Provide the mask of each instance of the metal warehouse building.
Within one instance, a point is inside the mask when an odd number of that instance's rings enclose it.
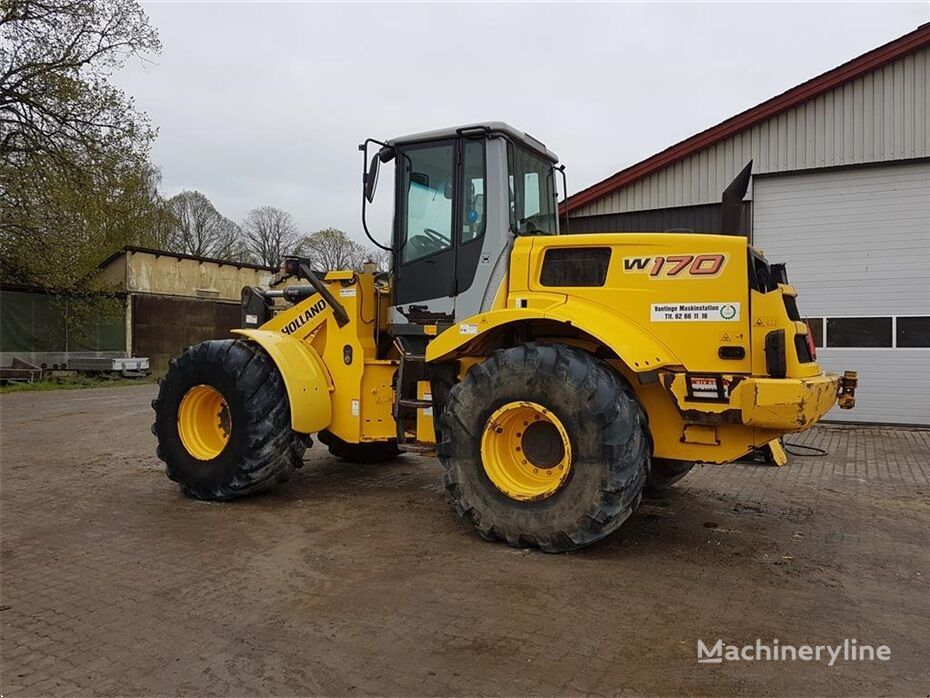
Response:
[[[787,262],[790,282],[798,289],[800,306],[814,330],[820,363],[829,371],[858,370],[861,376],[855,411],[832,410],[828,419],[930,425],[930,92],[930,23],[920,28],[677,144],[568,198],[571,232],[648,231],[688,228],[697,232],[720,231],[721,192],[751,159],[754,177],[743,205],[741,231],[772,261]]]

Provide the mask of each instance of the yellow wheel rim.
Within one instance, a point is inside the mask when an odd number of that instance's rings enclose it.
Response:
[[[494,412],[487,421],[482,435],[481,446],[482,463],[487,476],[498,489],[510,498],[527,501],[544,499],[554,494],[563,486],[570,473],[572,459],[571,444],[564,426],[551,411],[534,402],[519,401],[506,404]]]
[[[178,429],[183,446],[197,460],[211,460],[220,454],[228,442],[231,429],[231,419],[228,405],[221,393],[209,385],[197,385],[189,390],[182,399],[178,411]]]

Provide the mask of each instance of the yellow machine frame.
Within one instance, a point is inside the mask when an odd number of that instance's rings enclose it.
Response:
[[[526,339],[567,343],[600,355],[630,383],[648,415],[656,458],[725,463],[789,431],[807,429],[835,404],[841,378],[823,374],[816,362],[800,363],[793,351],[786,352],[785,378],[767,378],[764,344],[767,333],[781,328],[790,339],[808,333],[807,324],[789,319],[784,297],[797,295],[789,284],[763,294],[748,287],[748,250],[745,239],[731,236],[659,234],[596,235],[518,237],[511,253],[510,267],[491,309],[448,327],[426,325],[422,331],[430,339],[425,358],[430,365],[454,364],[459,377],[508,341],[515,331]],[[372,274],[329,272],[324,283],[350,316],[341,328],[319,293],[279,313],[259,329],[236,332],[261,345],[280,367],[290,401],[293,429],[304,434],[326,429],[351,444],[396,438],[393,379],[399,362],[396,352],[377,359],[376,338],[389,330],[386,320],[387,288],[377,288]],[[547,249],[565,246],[609,248],[612,254],[605,285],[596,287],[551,287],[539,281]],[[723,387],[718,399],[708,400],[693,394],[695,376],[713,376]],[[431,408],[419,409],[415,438],[421,442],[435,442]],[[715,308],[721,317],[675,319],[675,308]],[[743,349],[741,358],[723,358],[723,346]],[[419,385],[419,397],[429,396],[429,382]]]

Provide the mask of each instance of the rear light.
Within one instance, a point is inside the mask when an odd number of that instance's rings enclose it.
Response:
[[[815,343],[813,334],[812,329],[809,323],[805,321],[808,328],[808,332],[806,336],[807,344],[812,360],[816,360],[817,356]]]

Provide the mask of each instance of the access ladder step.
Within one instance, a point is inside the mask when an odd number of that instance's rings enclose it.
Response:
[[[431,400],[419,399],[398,399],[398,406],[418,409],[425,408],[430,408],[433,404]]]
[[[425,362],[425,355],[415,354],[403,354],[402,357],[404,361],[419,362]]]

